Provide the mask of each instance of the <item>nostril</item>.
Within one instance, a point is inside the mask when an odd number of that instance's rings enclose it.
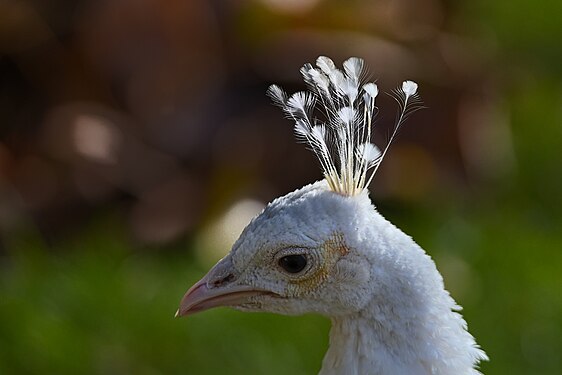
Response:
[[[228,274],[228,275],[222,278],[216,280],[211,284],[215,287],[219,287],[224,284],[227,283],[232,282],[230,281],[234,280],[234,275],[232,274]]]

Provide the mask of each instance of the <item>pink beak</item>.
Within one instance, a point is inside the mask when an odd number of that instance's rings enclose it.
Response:
[[[247,302],[250,297],[267,294],[274,294],[270,292],[262,290],[258,290],[253,287],[244,285],[228,285],[209,288],[208,284],[209,276],[213,270],[211,270],[208,274],[189,289],[180,302],[180,306],[175,316],[179,317],[196,313],[215,307],[224,306],[236,306]]]

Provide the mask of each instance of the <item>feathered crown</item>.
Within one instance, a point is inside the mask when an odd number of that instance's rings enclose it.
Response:
[[[271,85],[268,90],[268,95],[273,99],[274,103],[282,108],[287,117],[295,122],[294,130],[297,139],[307,144],[319,159],[324,176],[333,191],[346,196],[353,196],[364,190],[370,183],[400,127],[409,115],[422,107],[422,103],[417,93],[417,84],[412,81],[404,81],[401,86],[389,93],[400,105],[394,128],[388,142],[382,152],[371,140],[371,127],[378,110],[375,104],[375,100],[378,94],[378,86],[372,82],[363,84],[362,79],[364,62],[361,58],[351,57],[343,63],[343,71],[337,68],[331,59],[321,55],[316,62],[316,68],[309,63],[305,64],[300,71],[310,91],[298,92],[289,97],[278,85]],[[312,116],[318,102],[324,118],[320,119]]]

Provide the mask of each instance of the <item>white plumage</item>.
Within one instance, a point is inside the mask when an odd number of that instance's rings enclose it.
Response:
[[[330,346],[323,361],[321,374],[354,375],[374,374],[407,375],[460,375],[479,374],[475,368],[486,356],[466,329],[466,323],[458,312],[460,308],[445,289],[442,278],[431,259],[412,239],[382,217],[371,203],[366,189],[403,121],[421,105],[414,82],[406,81],[392,94],[399,104],[399,114],[389,143],[381,150],[371,142],[371,126],[377,110],[375,105],[378,89],[374,83],[361,84],[363,59],[351,58],[344,62],[344,71],[339,70],[328,57],[319,57],[315,67],[308,63],[300,70],[311,92],[301,92],[289,96],[277,86],[271,86],[268,93],[294,123],[296,136],[310,147],[318,157],[325,179],[297,190],[273,201],[247,226],[227,256],[185,294],[178,311],[180,316],[219,306],[230,306],[247,311],[267,311],[285,314],[319,313],[331,318]],[[314,118],[314,105],[320,106],[323,118]]]

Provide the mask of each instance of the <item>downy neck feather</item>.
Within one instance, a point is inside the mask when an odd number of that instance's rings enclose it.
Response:
[[[458,312],[461,308],[444,288],[443,280],[432,259],[412,239],[386,220],[372,206],[361,213],[371,212],[370,219],[365,225],[371,232],[362,238],[356,246],[362,246],[367,256],[375,256],[370,282],[376,289],[371,301],[359,312],[344,316],[332,317],[332,326],[330,334],[330,345],[324,359],[320,375],[470,375],[481,374],[473,368],[478,362],[488,358],[467,330],[467,324]],[[366,194],[362,198],[362,205],[371,204]]]

